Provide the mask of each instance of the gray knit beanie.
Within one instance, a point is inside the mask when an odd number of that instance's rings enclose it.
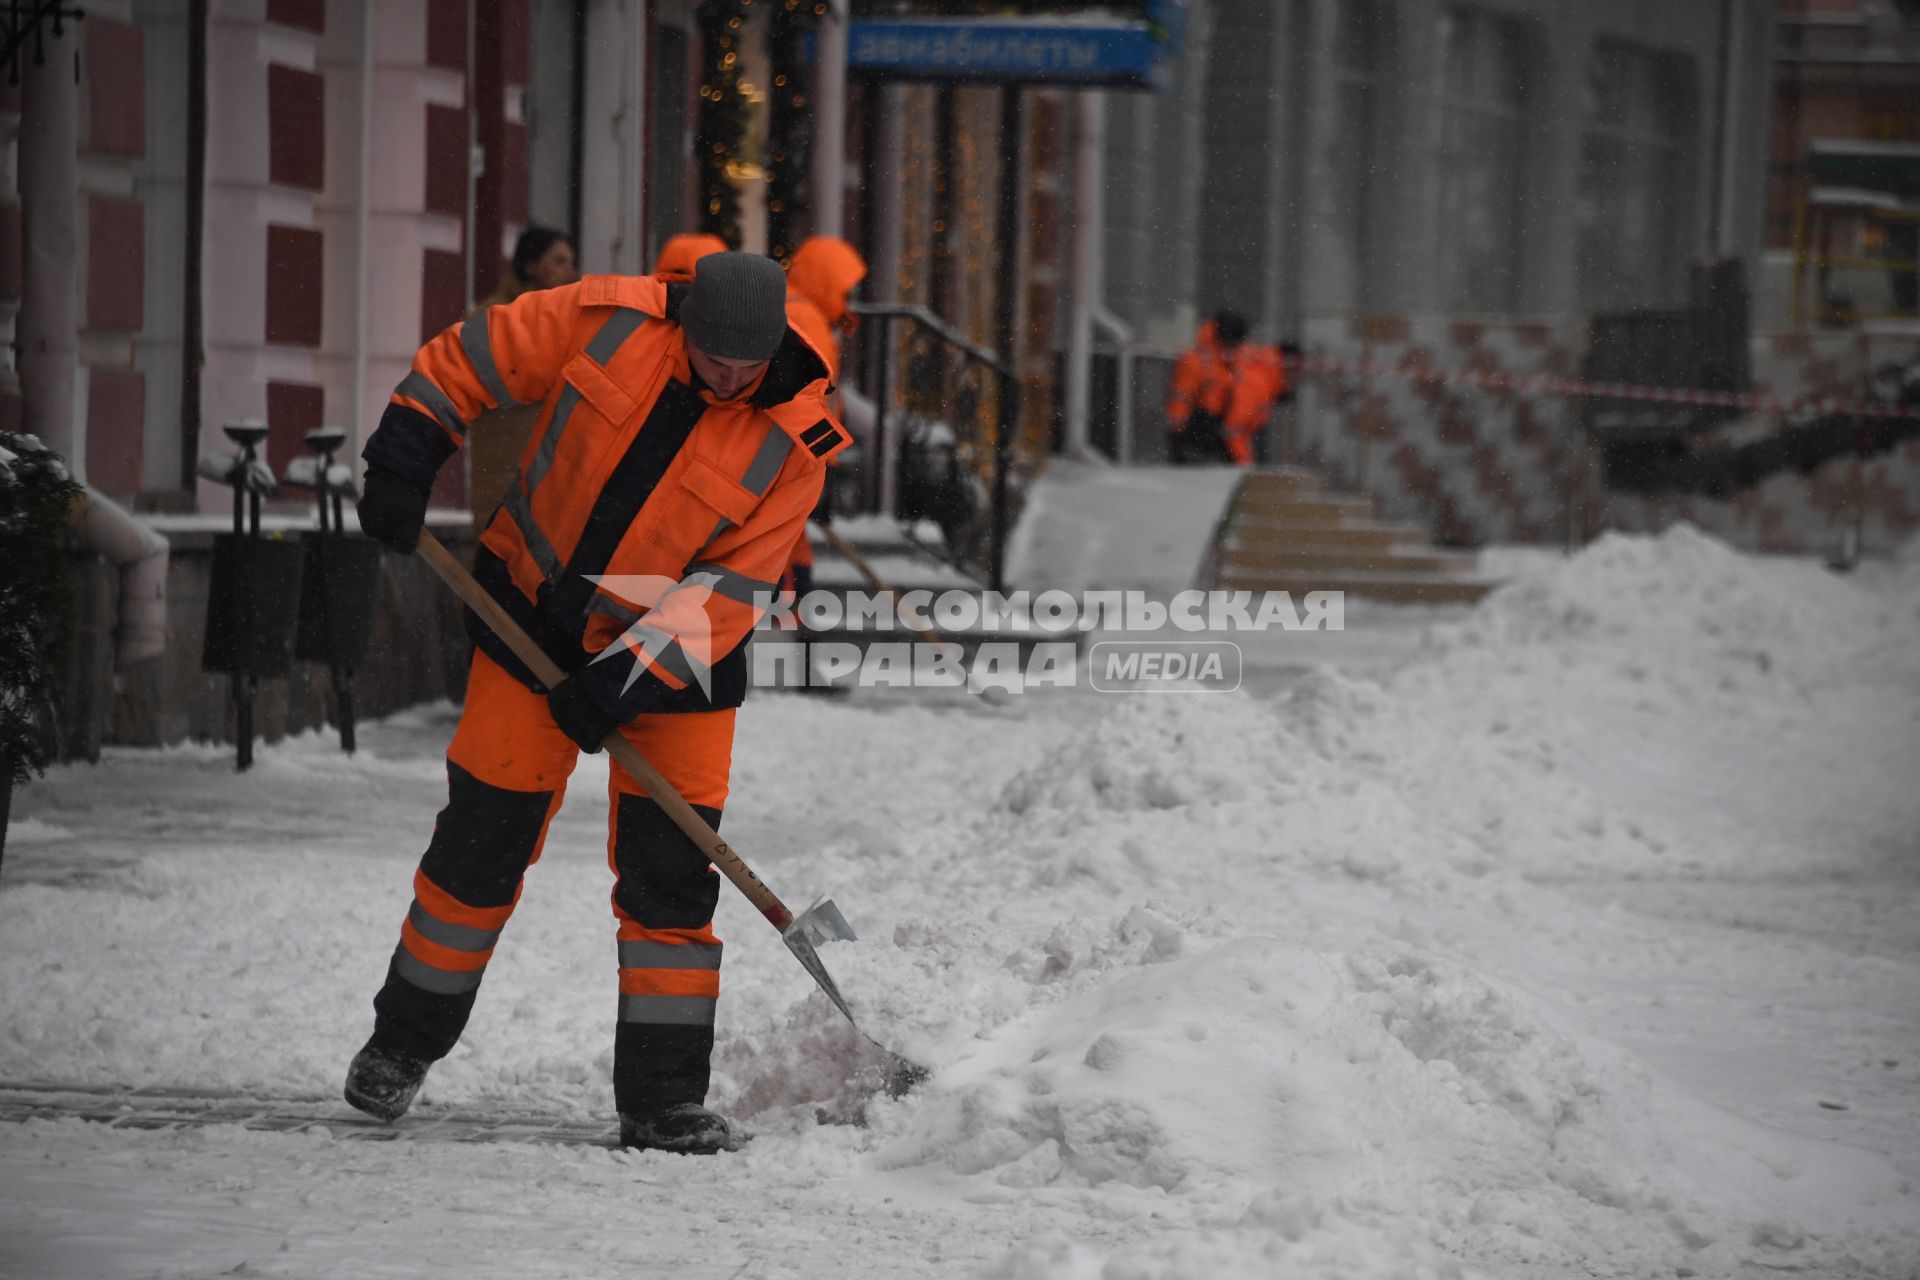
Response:
[[[785,273],[773,258],[738,251],[708,254],[697,262],[693,284],[680,308],[679,319],[689,342],[710,356],[740,360],[768,360],[777,352],[787,329]]]

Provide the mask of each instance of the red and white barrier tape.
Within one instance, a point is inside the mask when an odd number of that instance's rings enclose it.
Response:
[[[1459,383],[1488,390],[1537,393],[1582,398],[1611,398],[1667,404],[1698,405],[1788,413],[1842,414],[1883,419],[1920,418],[1920,406],[1855,401],[1832,397],[1781,398],[1772,396],[1696,389],[1681,389],[1594,382],[1555,376],[1530,376],[1341,360],[1307,354],[1290,362],[1290,368],[1305,373],[1350,374],[1368,378],[1394,378],[1423,383]]]

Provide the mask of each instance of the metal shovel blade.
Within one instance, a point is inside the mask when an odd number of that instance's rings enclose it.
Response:
[[[803,933],[814,944],[840,940],[858,941],[857,935],[834,903],[829,899],[822,897],[793,919],[783,934]]]
[[[861,1030],[849,1006],[818,956],[815,944],[839,940],[857,940],[857,935],[832,900],[821,898],[794,919],[781,933],[789,949],[859,1035],[886,1055],[887,1065],[884,1088],[889,1095],[897,1097],[930,1076],[930,1071],[901,1057]]]
[[[858,1028],[851,1010],[817,954],[816,944],[838,940],[857,940],[857,936],[840,911],[830,900],[822,898],[794,918],[782,932],[782,937],[789,949],[847,1019]]]

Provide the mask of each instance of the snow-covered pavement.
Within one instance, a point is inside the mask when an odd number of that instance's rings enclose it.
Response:
[[[708,1160],[521,1144],[379,1143],[218,1127],[139,1133],[69,1119],[0,1126],[0,1277],[249,1276],[999,1277],[1003,1280],[1801,1275],[1904,1278],[1920,1263],[1920,561],[1836,577],[1812,564],[1745,557],[1681,528],[1659,538],[1607,538],[1571,560],[1528,556],[1520,578],[1473,611],[1348,610],[1348,634],[1268,637],[1249,653],[1250,688],[1239,695],[1120,696],[1041,691],[1006,706],[758,695],[743,713],[728,839],[790,903],[830,891],[865,939],[822,952],[868,1029],[937,1071],[906,1100],[870,1096],[861,1045],[739,895],[724,890],[718,929],[729,942],[712,1102],[756,1135],[744,1152]],[[263,749],[254,772],[236,777],[226,748],[113,752],[96,768],[63,768],[16,796],[0,895],[0,1082],[224,1088],[269,1098],[331,1098],[364,1034],[444,781],[440,758],[455,711],[439,706],[366,727],[355,760],[318,734]],[[614,989],[601,758],[585,760],[489,974],[465,1041],[430,1077],[419,1107],[607,1116]]]

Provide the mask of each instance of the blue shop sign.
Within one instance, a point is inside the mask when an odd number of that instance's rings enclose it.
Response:
[[[856,20],[849,24],[848,65],[850,74],[876,79],[976,81],[980,82],[1158,88],[1157,71],[1169,48],[1165,27],[1157,23],[1107,20],[1077,22],[903,19],[899,20]]]

